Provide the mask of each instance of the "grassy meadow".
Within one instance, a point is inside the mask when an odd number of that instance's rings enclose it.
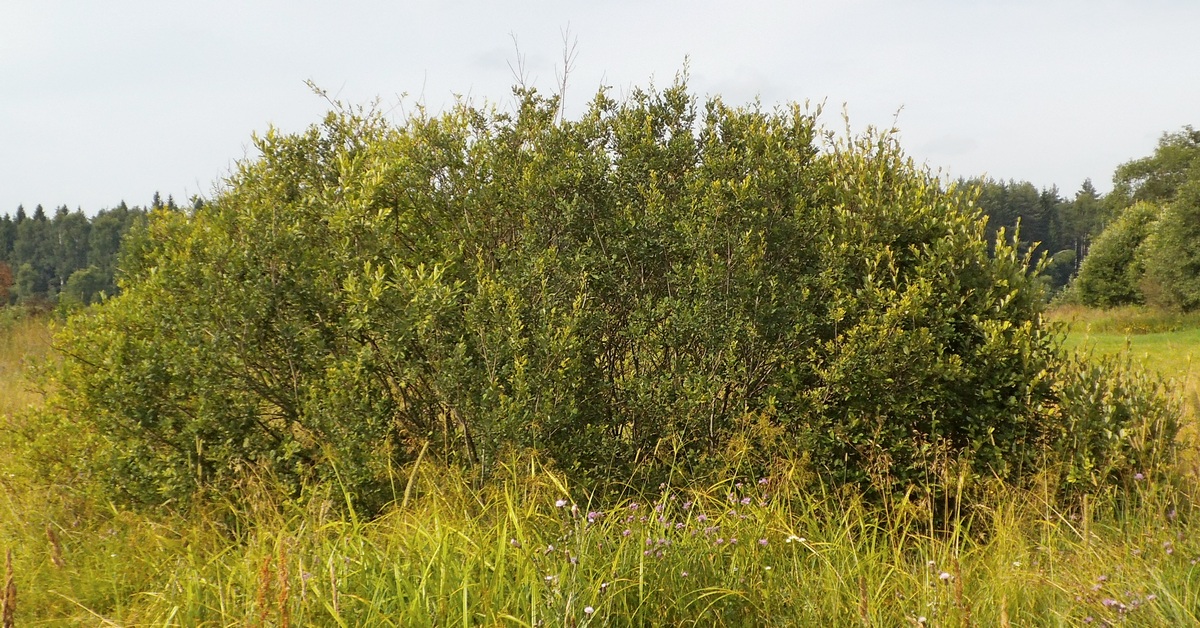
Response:
[[[893,499],[874,507],[848,491],[800,492],[807,472],[803,461],[783,462],[766,477],[746,477],[734,464],[722,475],[594,501],[535,457],[513,459],[491,483],[427,461],[394,473],[395,506],[382,517],[364,521],[344,508],[337,487],[313,487],[302,501],[281,497],[269,478],[247,476],[241,495],[215,499],[201,509],[135,512],[117,508],[82,477],[34,478],[20,459],[20,439],[38,435],[40,397],[29,381],[30,366],[52,355],[44,319],[0,318],[0,445],[0,552],[10,549],[16,625],[174,626],[482,626],[769,625],[966,626],[1091,625],[1174,626],[1200,624],[1200,504],[1191,472],[1179,484],[1155,477],[1136,477],[1121,491],[1064,502],[1044,488],[1015,489],[960,475],[951,465],[939,470],[943,499]],[[1197,379],[1191,356],[1200,353],[1200,321],[1182,321],[1130,336],[1111,315],[1058,310],[1051,316],[1072,324],[1066,344],[1103,353],[1122,349],[1128,336],[1132,357],[1178,381],[1181,395],[1190,395],[1194,420]]]
[[[1138,307],[1125,307],[1102,311],[1078,307],[1063,307],[1050,311],[1050,318],[1065,324],[1069,330],[1063,346],[1068,350],[1077,350],[1100,355],[1112,355],[1126,352],[1131,360],[1171,381],[1192,423],[1185,432],[1195,434],[1195,422],[1200,416],[1200,313],[1180,314],[1159,311]]]

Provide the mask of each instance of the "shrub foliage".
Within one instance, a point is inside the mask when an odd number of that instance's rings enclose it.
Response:
[[[761,461],[778,452],[802,453],[827,476],[856,482],[883,475],[907,485],[927,478],[938,452],[969,456],[978,472],[1017,478],[1062,446],[1063,409],[1085,404],[1083,392],[1065,400],[1054,334],[1039,321],[1040,296],[1028,273],[1029,260],[1002,237],[990,246],[968,190],[949,188],[907,159],[887,133],[834,141],[803,108],[732,107],[715,98],[702,103],[679,84],[617,101],[600,92],[579,120],[560,120],[557,99],[517,89],[518,108],[509,113],[462,104],[441,115],[415,114],[397,126],[368,111],[341,109],[299,135],[269,132],[255,141],[261,156],[242,162],[219,198],[191,213],[158,211],[127,254],[123,295],[73,317],[58,339],[64,350],[59,404],[103,434],[107,476],[129,499],[152,502],[191,495],[201,486],[223,486],[240,467],[267,466],[282,478],[335,480],[360,502],[375,507],[393,495],[390,470],[425,452],[487,471],[508,449],[538,449],[575,477],[620,477],[715,464],[736,448]],[[1093,421],[1117,432],[1138,416]]]
[[[1083,259],[1075,286],[1081,301],[1088,306],[1109,308],[1117,306],[1144,303],[1145,298],[1142,287],[1146,261],[1137,253],[1154,229],[1162,212],[1158,206],[1144,202],[1139,202],[1126,209],[1123,214],[1101,233],[1092,246],[1089,255]]]

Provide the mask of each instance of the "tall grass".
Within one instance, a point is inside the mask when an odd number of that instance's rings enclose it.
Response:
[[[16,566],[27,619],[132,625],[318,625],[440,626],[455,625],[920,625],[1079,625],[1089,621],[1143,625],[1195,625],[1200,605],[1197,534],[1191,495],[1148,477],[1127,493],[1102,496],[1076,504],[1054,503],[1042,490],[989,487],[971,515],[944,525],[927,502],[897,500],[880,509],[849,493],[797,494],[789,470],[762,480],[751,478],[655,490],[602,505],[591,503],[534,459],[512,463],[504,480],[481,490],[456,471],[428,464],[412,469],[415,491],[408,504],[370,522],[337,515],[336,494],[313,494],[304,502],[283,499],[264,481],[247,482],[247,498],[189,514],[96,512],[81,521],[51,521],[61,538],[63,567],[54,566],[53,547],[36,522],[5,516],[6,541],[18,547]]]
[[[1187,313],[1142,306],[1125,306],[1108,309],[1099,309],[1076,305],[1065,304],[1054,307],[1047,314],[1047,318],[1067,324],[1073,333],[1088,333],[1134,335],[1200,329],[1200,311]]]
[[[44,360],[50,350],[51,334],[45,318],[26,314],[18,308],[0,308],[0,416],[9,415],[30,405],[40,403],[42,396],[25,376],[26,366]]]
[[[287,498],[269,479],[247,476],[241,490],[189,511],[128,511],[114,507],[81,476],[33,480],[11,454],[0,454],[0,551],[12,550],[18,625],[494,626],[756,625],[1097,625],[1174,626],[1200,623],[1200,530],[1196,484],[1165,477],[1134,477],[1124,489],[1069,502],[1056,496],[1052,476],[1022,489],[947,472],[940,481],[944,500],[911,495],[871,505],[850,490],[831,488],[815,493],[805,464],[783,463],[766,477],[744,477],[734,468],[717,477],[593,498],[532,456],[514,457],[494,481],[482,484],[467,472],[426,462],[395,472],[395,507],[373,521],[357,517],[334,486],[314,486],[300,499]],[[0,360],[0,386],[28,391],[20,365],[29,356],[48,355],[44,321],[12,321]],[[17,403],[4,398],[5,425],[34,429],[38,414],[22,410],[39,398],[26,391]]]

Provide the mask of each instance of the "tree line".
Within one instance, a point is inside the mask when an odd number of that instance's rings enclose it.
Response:
[[[1058,292],[1064,299],[1095,307],[1147,304],[1178,309],[1200,308],[1200,158],[1200,132],[1189,125],[1179,131],[1162,135],[1153,155],[1128,161],[1115,169],[1112,190],[1101,196],[1089,178],[1072,198],[1063,198],[1056,187],[1039,189],[1029,182],[976,179],[959,181],[978,190],[977,206],[988,218],[988,235],[993,238],[1001,229],[1018,236],[1022,247],[1045,259],[1042,275],[1051,293]]]
[[[60,301],[87,305],[118,292],[116,279],[122,242],[131,229],[143,223],[149,210],[141,207],[130,207],[123,201],[116,206],[101,210],[90,218],[79,209],[72,211],[61,205],[50,216],[40,204],[30,214],[20,205],[13,215],[0,215],[0,306],[21,303],[31,305],[50,305]],[[173,198],[163,202],[156,192],[150,208],[177,209]]]

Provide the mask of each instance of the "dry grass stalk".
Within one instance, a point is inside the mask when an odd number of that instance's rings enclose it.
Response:
[[[338,586],[334,562],[331,557],[329,564],[329,569],[330,585],[332,601],[332,605],[335,615],[340,617],[340,603]]]
[[[289,602],[290,592],[289,573],[287,563],[286,544],[280,543],[278,551],[277,570],[276,576],[278,585],[276,602],[279,624],[280,628],[289,628],[290,624],[290,611]]]
[[[860,576],[858,580],[859,590],[859,611],[860,619],[864,626],[870,626],[869,601],[867,583],[865,577]]]
[[[53,564],[60,569],[65,567],[65,561],[63,557],[63,552],[61,543],[57,534],[51,524],[47,523],[45,530],[46,534],[51,546],[51,559]]]
[[[1010,628],[1010,620],[1007,607],[1007,595],[1002,592],[1000,603],[1000,609],[999,622],[1001,628]]]
[[[963,588],[963,579],[959,561],[956,556],[953,561],[954,579],[954,589],[955,603],[958,608],[962,610],[961,620],[962,626],[967,627],[972,626],[971,610],[965,599]]]
[[[6,553],[5,578],[5,586],[3,596],[0,600],[0,616],[2,616],[2,622],[3,628],[12,628],[15,624],[15,619],[16,597],[17,593],[12,562],[12,552],[10,548]]]
[[[263,558],[258,574],[258,584],[256,594],[256,605],[259,610],[258,624],[264,626],[268,625],[268,619],[269,609],[267,601],[269,597],[273,584],[271,575],[271,556],[268,555]]]

